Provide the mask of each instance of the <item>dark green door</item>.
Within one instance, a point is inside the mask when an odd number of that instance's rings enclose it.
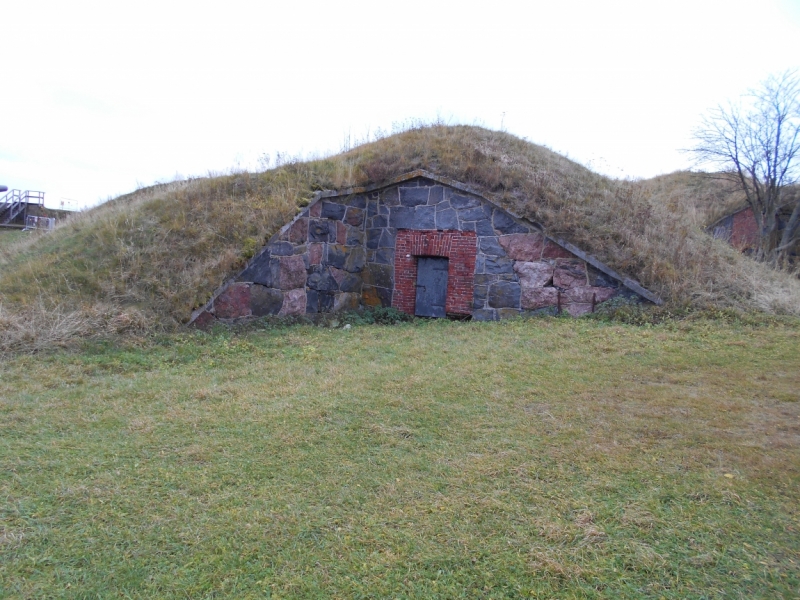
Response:
[[[439,257],[419,257],[417,265],[418,269],[416,291],[416,303],[415,312],[416,316],[433,317],[446,317],[445,309],[448,273],[448,259]]]

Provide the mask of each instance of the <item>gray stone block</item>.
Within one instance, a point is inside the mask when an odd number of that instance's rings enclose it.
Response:
[[[482,254],[497,256],[506,256],[505,252],[499,243],[497,237],[478,237],[479,245],[479,250]]]
[[[361,297],[360,293],[343,293],[335,294],[334,299],[333,312],[338,312],[356,310],[359,306]]]
[[[338,290],[338,284],[333,276],[328,269],[326,269],[320,272],[315,272],[308,276],[306,284],[308,288],[321,292],[329,292]]]
[[[328,247],[328,251],[326,261],[328,265],[341,269],[343,269],[349,253],[348,247],[336,244],[330,244]]]
[[[520,316],[520,310],[515,308],[501,308],[497,310],[498,318],[500,320],[512,318],[516,318]]]
[[[253,281],[252,278],[256,272],[268,267],[271,256],[269,249],[267,249],[252,260],[246,269],[238,276],[237,281]]]
[[[368,218],[372,217],[378,214],[378,201],[370,200],[367,204],[366,210],[366,214]]]
[[[384,229],[378,228],[375,228],[366,230],[366,244],[368,249],[374,249],[378,248],[380,239]]]
[[[477,273],[474,277],[474,284],[477,286],[485,286],[495,282],[499,280],[498,275],[494,274]]]
[[[475,222],[475,227],[474,229],[479,236],[495,236],[495,231],[489,219],[482,219]]]
[[[309,219],[309,242],[324,242],[335,241],[336,237],[336,231],[335,224],[332,224],[328,219]],[[332,228],[331,225],[335,225]]]
[[[426,230],[436,229],[436,222],[435,220],[436,210],[434,206],[418,206],[415,210],[414,227],[415,229]]]
[[[423,205],[428,203],[429,193],[429,188],[425,187],[404,187],[399,187],[400,197],[400,205],[408,207],[415,207],[419,205]]]
[[[619,281],[587,264],[588,277],[589,285],[598,287],[619,288],[620,284]]]
[[[483,203],[479,199],[472,196],[463,195],[455,192],[448,194],[451,206],[456,209],[466,209],[478,207]]]
[[[473,304],[474,308],[483,308],[485,304],[488,294],[488,287],[485,285],[476,285],[474,287]]]
[[[375,290],[380,300],[383,307],[387,307],[391,306],[392,297],[392,293],[391,289],[382,287],[376,287]]]
[[[394,207],[391,212],[389,222],[392,227],[400,229],[410,229],[414,228],[414,223],[415,209],[407,207]]]
[[[387,216],[379,215],[370,219],[369,226],[373,228],[380,228],[388,226],[388,220]]]
[[[279,286],[280,270],[280,261],[276,258],[272,258],[268,253],[264,253],[254,260],[243,273],[239,277],[239,281],[250,281],[270,288]]]
[[[512,272],[513,273],[504,273],[497,275],[499,281],[508,281],[519,282],[519,278],[517,274]]]
[[[505,257],[498,257],[483,255],[479,254],[477,263],[480,267],[477,271],[490,274],[513,274],[513,261]]]
[[[441,186],[432,186],[429,193],[428,204],[431,205],[435,205],[443,201],[444,195],[444,188]]]
[[[500,209],[494,209],[493,224],[495,230],[502,234],[523,233],[529,233],[529,228],[519,224],[506,212]]]
[[[394,249],[390,248],[381,248],[376,251],[374,261],[380,264],[394,265]]]
[[[319,312],[319,305],[318,292],[310,289],[306,291],[306,310],[307,314],[315,313]]]
[[[339,220],[343,219],[347,208],[341,204],[325,200],[323,199],[321,217],[323,218]]]
[[[382,192],[381,197],[381,202],[388,206],[392,207],[400,205],[400,201],[398,188],[395,186],[387,189]]]
[[[318,294],[318,303],[319,307],[318,309],[320,313],[328,313],[332,311],[334,304],[334,292],[323,292]]]
[[[271,288],[256,284],[250,287],[250,306],[253,316],[262,316],[278,314],[283,304],[283,292],[277,289]]]
[[[478,205],[480,206],[462,209],[457,209],[458,214],[460,221],[474,221],[491,218],[491,208],[485,205]],[[451,205],[453,205],[453,199],[451,199]]]
[[[379,287],[390,289],[393,287],[393,266],[373,263],[369,263],[363,271],[362,276],[364,284]]]
[[[458,222],[455,209],[449,208],[448,209],[436,211],[435,224],[437,229],[444,230],[458,230]]]
[[[363,269],[366,263],[366,257],[365,250],[361,247],[357,246],[352,248],[348,251],[344,268],[347,271],[352,273],[359,272]]]
[[[351,196],[346,199],[345,203],[347,206],[362,209],[366,207],[367,200],[365,196],[360,194],[356,194]]]
[[[472,316],[472,320],[479,321],[493,321],[497,320],[497,315],[495,310],[491,309],[481,309],[473,311]]]
[[[339,289],[343,292],[361,292],[362,280],[359,275],[351,273],[346,273],[339,283]]]
[[[462,220],[460,227],[457,228],[461,230],[462,231],[475,231],[475,222],[463,222]]]
[[[356,227],[348,226],[347,227],[346,241],[347,245],[363,245],[365,240],[365,235],[364,231]]]
[[[494,284],[489,287],[488,300],[489,306],[496,308],[520,308],[520,284],[512,282],[501,281]]]
[[[294,254],[294,245],[289,242],[281,241],[270,244],[270,253],[274,256],[289,256]]]
[[[388,229],[383,229],[380,238],[378,245],[379,248],[389,248],[393,249],[396,244],[396,230],[392,228],[386,228]]]

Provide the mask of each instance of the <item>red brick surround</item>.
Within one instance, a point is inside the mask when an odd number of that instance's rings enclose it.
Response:
[[[417,266],[417,257],[423,256],[449,257],[448,280],[445,312],[451,314],[468,315],[472,313],[474,277],[477,249],[477,240],[475,232],[467,231],[407,230],[400,230],[397,234],[395,252],[395,284],[392,302],[392,306],[403,312],[413,315],[415,311]]]
[[[748,249],[754,249],[758,247],[759,237],[757,224],[751,208],[749,207],[738,212],[733,215],[730,243],[733,247],[740,251]]]

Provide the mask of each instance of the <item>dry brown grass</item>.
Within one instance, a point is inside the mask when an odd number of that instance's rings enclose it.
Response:
[[[513,136],[476,127],[437,125],[413,128],[326,159],[304,162],[294,161],[261,174],[239,173],[155,186],[119,198],[67,221],[50,235],[34,237],[0,248],[0,298],[8,320],[14,313],[23,317],[32,306],[72,314],[87,307],[112,307],[119,313],[132,308],[148,326],[173,327],[187,320],[193,308],[205,302],[216,287],[240,268],[248,257],[320,189],[337,189],[378,182],[420,167],[481,188],[490,199],[544,225],[551,235],[561,236],[592,253],[612,267],[636,279],[673,304],[690,304],[800,314],[800,281],[758,265],[705,234],[701,228],[721,212],[741,201],[719,181],[684,172],[644,181],[619,181],[600,176],[554,152]]]

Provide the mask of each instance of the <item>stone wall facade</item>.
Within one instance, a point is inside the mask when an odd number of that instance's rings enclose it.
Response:
[[[351,310],[363,306],[390,306],[414,315],[417,259],[421,256],[439,256],[449,258],[446,312],[450,315],[490,321],[522,314],[567,312],[575,317],[593,311],[597,305],[619,294],[637,296],[624,286],[622,279],[580,252],[545,236],[537,225],[517,218],[457,182],[445,182],[424,176],[412,176],[383,187],[324,194],[289,223],[255,256],[235,280],[220,289],[203,309],[196,311],[192,322],[204,326],[216,319],[228,320],[269,315],[297,315]]]

